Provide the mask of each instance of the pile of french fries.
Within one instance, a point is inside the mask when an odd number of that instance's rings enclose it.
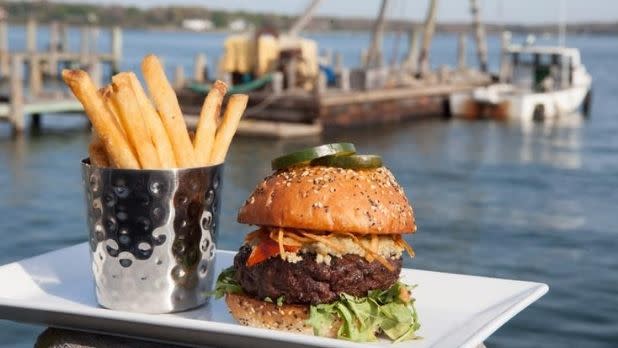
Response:
[[[84,70],[63,70],[62,75],[65,82],[82,105],[93,126],[93,135],[89,150],[91,164],[100,167],[108,167],[130,169],[161,169],[197,167],[214,165],[224,162],[228,150],[248,101],[247,95],[240,94],[230,95],[223,117],[220,116],[222,103],[227,91],[227,85],[220,81],[216,81],[204,101],[195,133],[192,139],[189,133],[175,93],[166,76],[162,64],[156,56],[148,55],[143,60],[141,66],[143,75],[152,99],[152,103],[133,72],[123,72],[113,76],[111,84],[99,89]]]

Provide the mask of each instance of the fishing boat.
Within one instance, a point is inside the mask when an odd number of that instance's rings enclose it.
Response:
[[[449,106],[453,115],[466,118],[476,118],[480,117],[500,119],[542,120],[570,115],[582,107],[584,115],[588,114],[591,95],[592,79],[581,59],[579,49],[557,46],[510,45],[503,54],[500,82],[484,87],[479,87],[470,92],[454,93],[449,97]]]

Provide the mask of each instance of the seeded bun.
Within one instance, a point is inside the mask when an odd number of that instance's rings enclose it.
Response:
[[[373,169],[355,170],[321,166],[300,166],[278,171],[265,179],[257,187],[239,211],[238,222],[246,224],[322,231],[341,232],[360,234],[399,234],[416,232],[416,227],[413,211],[403,191],[390,171],[383,167]]]
[[[313,335],[313,328],[305,322],[309,317],[309,305],[299,305],[285,304],[280,306],[240,294],[227,294],[225,299],[231,314],[240,324],[248,326]],[[335,338],[339,327],[341,323],[335,323],[329,332],[323,336],[328,337]]]

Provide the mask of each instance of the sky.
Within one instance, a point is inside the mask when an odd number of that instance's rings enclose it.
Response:
[[[482,14],[484,20],[490,22],[524,23],[528,24],[541,23],[558,23],[563,12],[566,22],[599,21],[618,21],[618,0],[481,0]],[[66,0],[64,2],[88,2],[104,4],[112,4],[133,5],[141,7],[168,5],[194,5],[225,9],[239,9],[263,12],[275,12],[287,14],[298,14],[308,4],[309,0],[184,0],[177,1],[161,0]],[[318,11],[319,15],[349,16],[360,17],[373,17],[377,13],[381,0],[323,0]],[[401,18],[421,20],[424,16],[429,0],[391,0],[390,18]],[[438,20],[443,22],[466,21],[470,19],[468,0],[438,0]]]

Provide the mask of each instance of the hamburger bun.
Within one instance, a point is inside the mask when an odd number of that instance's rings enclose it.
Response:
[[[285,304],[281,306],[253,298],[243,294],[235,294],[227,293],[225,299],[231,314],[240,324],[247,326],[271,329],[313,335],[313,328],[305,322],[309,317],[309,305],[301,305]],[[336,338],[338,329],[341,323],[336,321],[332,328],[324,337]]]
[[[372,169],[355,170],[321,166],[300,166],[278,171],[263,180],[251,195],[240,210],[237,222],[247,224],[311,230],[361,234],[397,234],[416,232],[414,213],[404,192],[390,171],[384,167]]]

